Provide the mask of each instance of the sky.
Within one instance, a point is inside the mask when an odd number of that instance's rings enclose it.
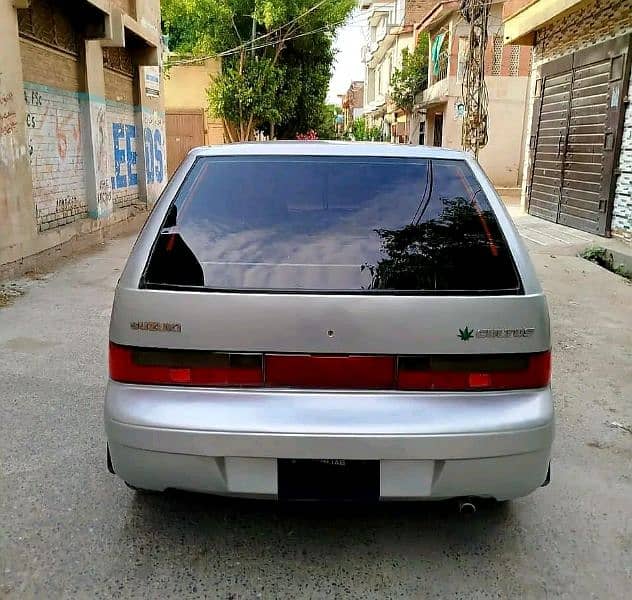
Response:
[[[364,65],[361,60],[361,49],[364,44],[367,31],[365,18],[356,10],[350,17],[346,25],[339,30],[335,41],[335,47],[338,52],[334,66],[334,72],[330,84],[327,102],[339,104],[341,100],[336,96],[346,92],[352,80],[364,80]]]

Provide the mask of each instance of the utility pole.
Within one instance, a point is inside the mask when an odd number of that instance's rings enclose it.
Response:
[[[488,143],[488,93],[484,74],[485,51],[488,40],[488,21],[490,9],[490,0],[461,0],[461,13],[470,26],[469,43],[462,86],[462,92],[465,109],[462,127],[462,146],[464,150],[472,152],[477,159],[480,150]]]

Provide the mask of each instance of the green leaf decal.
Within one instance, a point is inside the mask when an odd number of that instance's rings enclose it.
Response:
[[[465,329],[459,329],[459,333],[458,336],[461,340],[466,341],[467,341],[474,337],[474,331],[470,330],[468,326],[466,326]]]

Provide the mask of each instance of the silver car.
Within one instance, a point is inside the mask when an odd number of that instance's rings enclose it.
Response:
[[[171,488],[224,495],[287,499],[406,499],[489,498],[504,500],[524,496],[547,482],[555,422],[550,384],[551,359],[548,308],[527,252],[501,200],[477,163],[462,152],[434,148],[360,143],[281,142],[200,148],[191,152],[168,185],[136,242],[116,290],[110,329],[110,374],[104,406],[109,468],[134,488],[159,491]]]

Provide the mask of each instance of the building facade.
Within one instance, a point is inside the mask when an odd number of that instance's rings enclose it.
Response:
[[[187,154],[192,148],[203,145],[223,144],[225,140],[222,120],[211,116],[208,109],[208,89],[212,78],[221,72],[221,59],[209,59],[199,62],[189,62],[183,57],[179,62],[177,57],[170,57],[169,61],[175,64],[168,68],[164,80],[164,95],[165,99],[168,173],[170,177]]]
[[[521,44],[533,50],[534,59],[529,90],[529,111],[532,117],[528,124],[525,164],[524,206],[533,215],[572,227],[605,236],[616,235],[632,240],[632,106],[629,100],[632,96],[631,77],[632,0],[509,0],[504,7],[505,44]]]
[[[405,113],[392,103],[389,97],[389,93],[391,77],[395,69],[402,68],[402,50],[413,51],[415,42],[413,27],[430,9],[437,0],[395,0],[390,2],[366,0],[361,0],[360,7],[366,14],[369,31],[369,40],[362,50],[362,58],[365,65],[365,80],[364,107],[367,124],[370,128],[376,127],[380,129],[384,140],[396,142],[409,143],[410,124]]]
[[[108,228],[153,205],[166,182],[165,119],[160,69],[161,47],[159,0],[0,0],[0,266],[56,247],[85,234]]]
[[[531,56],[530,49],[517,45],[503,46],[502,0],[492,0],[488,22],[488,43],[485,50],[485,81],[488,93],[488,144],[479,151],[479,161],[494,184],[499,187],[516,188],[520,186],[522,171],[528,85]],[[443,1],[436,4],[420,23],[415,26],[415,36],[423,32],[429,35],[429,58],[428,87],[419,97],[417,117],[422,144],[462,149],[462,127],[465,108],[463,100],[463,80],[469,41],[470,27],[461,14],[459,1]]]
[[[354,120],[360,117],[364,114],[364,81],[352,81],[347,91],[341,98],[341,103],[343,114],[343,127],[345,132],[350,130]]]

